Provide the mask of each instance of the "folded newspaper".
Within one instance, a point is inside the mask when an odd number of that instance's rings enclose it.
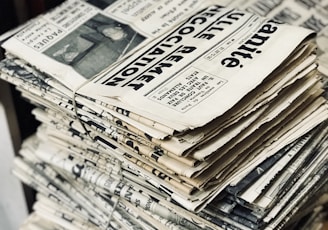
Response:
[[[15,34],[9,33],[2,36],[6,57],[0,64],[1,78],[15,85],[25,98],[35,105],[33,113],[41,123],[36,135],[25,141],[20,152],[22,157],[15,160],[14,174],[39,192],[33,212],[21,229],[46,226],[52,229],[249,229],[275,229],[287,226],[295,213],[313,197],[320,195],[325,190],[327,167],[327,128],[328,108],[324,93],[324,78],[318,67],[316,35],[313,30],[290,25],[241,10],[222,6],[219,1],[146,1],[142,2],[118,1],[92,1],[68,0],[55,9],[27,22]]]

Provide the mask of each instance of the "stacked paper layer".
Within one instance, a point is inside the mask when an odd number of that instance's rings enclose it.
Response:
[[[281,229],[293,223],[302,207],[312,202],[313,206],[304,215],[323,203],[317,199],[327,190],[327,102],[324,96],[324,75],[318,71],[316,35],[312,30],[286,24],[241,10],[216,5],[211,1],[186,1],[167,4],[163,2],[145,2],[143,7],[132,9],[123,1],[100,6],[97,2],[69,0],[48,13],[30,21],[1,45],[6,51],[6,58],[0,62],[1,78],[15,85],[24,97],[37,107],[32,112],[41,123],[35,135],[24,142],[13,171],[21,180],[39,191],[33,212],[21,229],[47,228],[52,229],[259,229]]]

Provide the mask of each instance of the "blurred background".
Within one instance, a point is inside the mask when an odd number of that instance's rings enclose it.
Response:
[[[19,94],[12,85],[0,80],[0,170],[0,230],[18,230],[20,226],[30,211],[34,200],[34,191],[24,185],[15,177],[11,174],[11,170],[14,156],[17,154],[22,140],[34,133],[38,123],[31,114],[33,106],[21,98]],[[54,7],[64,0],[0,0],[0,35],[8,31],[23,23],[29,19],[38,15],[45,11]],[[3,50],[0,50],[0,60],[4,55]]]

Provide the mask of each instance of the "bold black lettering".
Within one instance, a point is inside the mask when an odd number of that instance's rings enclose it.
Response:
[[[168,63],[159,63],[159,65],[154,68],[156,69],[152,69],[148,71],[152,73],[161,74],[163,72],[162,68],[167,68],[172,66],[172,64]]]
[[[206,17],[197,17],[193,19],[190,23],[194,25],[196,24],[200,24],[198,25],[205,23],[207,21]]]
[[[195,29],[194,27],[189,26],[181,28],[178,32],[179,34],[184,35],[192,33]]]
[[[183,60],[183,56],[177,55],[174,55],[170,56],[165,60],[177,62],[181,60],[182,58]]]
[[[245,44],[253,45],[255,46],[259,46],[263,45],[265,41],[269,39],[269,36],[261,36],[258,34],[256,34],[252,36],[251,39],[247,40]]]
[[[172,36],[174,37],[170,37],[165,41],[171,42],[169,41],[173,41],[174,44],[175,42],[175,44],[181,41],[182,40],[182,36]]]
[[[110,79],[110,81],[106,82],[105,85],[113,86],[117,86],[119,83],[120,82],[126,80],[124,78],[116,77],[112,78],[114,79]]]
[[[193,52],[196,48],[197,47],[187,46],[183,46],[182,49],[181,49],[178,51],[176,52],[183,53],[189,53]]]
[[[230,67],[229,68],[238,66],[240,62],[237,58],[229,57],[228,58],[224,58],[221,62],[222,65],[226,67]]]
[[[244,13],[240,12],[234,12],[230,14],[227,16],[227,18],[235,20],[239,20],[241,17],[245,15]]]
[[[142,83],[131,83],[127,85],[137,91],[138,90],[144,86],[144,84]]]
[[[148,54],[151,55],[162,55],[164,52],[164,50],[159,48],[160,47],[156,47],[153,51]]]
[[[249,53],[244,53],[239,51],[235,51],[231,53],[231,56],[236,57],[236,56],[240,56],[245,59],[248,58],[248,59],[252,59],[253,58],[251,54]]]
[[[262,28],[257,32],[262,33],[271,34],[275,32],[278,28],[275,26],[270,25],[272,24],[266,24],[262,26]]]

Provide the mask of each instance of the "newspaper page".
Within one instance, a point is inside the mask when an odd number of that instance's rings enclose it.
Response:
[[[308,30],[281,25],[252,14],[217,6],[213,6],[200,12],[176,29],[150,44],[132,57],[106,73],[101,74],[109,66],[119,59],[119,55],[127,52],[122,50],[120,54],[114,55],[119,49],[112,50],[115,38],[105,40],[93,37],[95,28],[105,20],[114,21],[105,13],[110,11],[111,6],[102,11],[92,5],[85,2],[70,0],[59,7],[29,24],[20,32],[3,44],[4,48],[10,53],[24,60],[28,60],[40,70],[54,77],[72,90],[82,87],[79,93],[108,101],[112,104],[116,101],[130,110],[163,124],[169,123],[175,128],[177,124],[181,124],[187,128],[195,128],[203,125],[224,112],[257,85],[285,59],[312,32]],[[148,28],[146,23],[139,24],[138,30],[131,25],[126,25],[127,35],[117,36],[126,42],[119,41],[124,50],[130,50],[147,37],[141,28]],[[258,62],[268,57],[270,61],[265,69],[257,69]],[[243,81],[242,74],[249,71],[257,73],[252,78]],[[207,111],[213,111],[213,105],[209,101],[218,101],[218,111],[212,114]],[[72,45],[77,46],[82,44],[79,52],[71,52]],[[231,92],[237,86],[241,89],[235,94],[231,95],[226,92]],[[161,111],[163,118],[158,119],[158,114],[154,115],[154,111]],[[136,36],[140,42],[135,42],[131,45],[132,37]],[[269,52],[279,48],[282,52]],[[91,80],[96,74],[100,74],[98,78]],[[199,10],[200,4],[192,6]],[[111,60],[113,63],[101,63]],[[228,95],[229,99],[221,100]],[[49,35],[49,40],[43,37]],[[111,56],[116,56],[115,61]]]
[[[168,124],[173,121],[178,124],[182,124],[191,129],[202,126],[225,112],[259,84],[293,52],[312,32],[307,29],[278,24],[271,20],[265,20],[261,17],[241,11],[217,6],[212,6],[194,16],[170,33],[166,34],[122,62],[108,73],[93,80],[80,89],[78,93],[98,96],[100,100],[105,101],[116,99],[121,106],[163,124]],[[271,60],[265,62],[266,68],[258,68],[264,60]],[[251,77],[247,77],[247,73],[252,73]],[[278,49],[282,52],[272,52]]]
[[[139,46],[164,33],[195,12],[209,4],[209,1],[196,0],[191,2],[182,0],[176,1],[131,1],[127,0],[121,1],[92,1],[68,0],[59,6],[45,14],[29,21],[12,37],[1,45],[8,52],[28,62],[40,70],[50,75],[70,89],[74,90],[89,79],[98,74]]]

